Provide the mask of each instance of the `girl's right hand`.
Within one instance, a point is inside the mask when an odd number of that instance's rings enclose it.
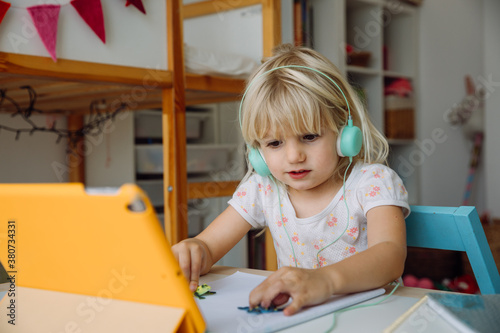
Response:
[[[199,284],[199,279],[200,275],[206,274],[210,269],[212,265],[211,254],[206,244],[201,240],[194,238],[186,239],[172,246],[172,251],[189,283],[190,290],[194,292]]]

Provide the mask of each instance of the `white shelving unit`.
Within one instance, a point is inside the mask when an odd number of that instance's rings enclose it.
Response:
[[[373,122],[383,133],[387,133],[384,94],[384,87],[394,79],[403,78],[409,80],[413,88],[413,125],[415,128],[418,109],[416,102],[418,73],[418,9],[401,1],[377,0],[307,0],[312,9],[312,47],[335,63],[353,85],[362,88],[366,97],[367,109]],[[411,204],[418,204],[418,188],[419,164],[415,154],[415,136],[404,138],[389,138],[391,149],[390,163],[403,179],[408,190]],[[346,48],[348,44],[358,51],[370,51],[371,57],[366,66],[354,66],[348,63]],[[284,42],[292,42],[293,22],[283,27]],[[289,15],[293,0],[282,0],[283,15]],[[291,20],[282,20],[283,23]]]
[[[188,182],[207,182],[239,180],[243,177],[245,171],[244,152],[244,147],[236,117],[237,103],[221,103],[217,104],[198,105],[194,107],[189,107],[186,111],[187,162]],[[157,110],[144,110],[136,112],[134,117],[136,182],[147,194],[158,213],[159,220],[163,222],[163,167],[161,119],[161,112]],[[193,199],[188,201],[188,236],[192,237],[196,235],[209,225],[227,206],[228,197]],[[239,267],[247,267],[247,241],[246,237],[217,264]]]

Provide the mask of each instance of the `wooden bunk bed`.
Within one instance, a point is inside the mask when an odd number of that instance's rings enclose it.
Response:
[[[55,63],[50,57],[0,52],[0,87],[8,89],[13,94],[20,105],[28,105],[29,99],[22,87],[28,85],[37,91],[37,109],[50,111],[59,110],[64,104],[64,115],[68,116],[68,129],[80,127],[84,116],[88,111],[90,102],[97,99],[113,100],[118,99],[135,87],[144,87],[146,77],[149,82],[145,97],[133,105],[133,109],[154,108],[162,108],[164,172],[164,187],[165,230],[167,238],[173,244],[187,237],[187,201],[194,198],[230,196],[238,185],[238,181],[218,182],[211,188],[210,195],[205,195],[203,189],[214,184],[206,183],[187,183],[186,153],[185,110],[186,105],[213,103],[239,100],[244,89],[245,79],[220,76],[202,75],[184,72],[183,20],[261,4],[262,8],[263,36],[263,56],[269,56],[273,47],[281,42],[281,16],[279,0],[243,0],[236,2],[229,0],[209,0],[185,5],[181,4],[182,0],[166,0],[168,64],[167,70],[123,66],[64,59],[59,58]],[[70,169],[69,182],[85,182],[83,169],[81,164]],[[13,112],[4,107],[0,112]]]

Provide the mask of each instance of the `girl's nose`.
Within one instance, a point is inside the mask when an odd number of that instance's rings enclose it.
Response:
[[[287,142],[286,148],[287,158],[289,163],[299,163],[304,161],[306,155],[304,150],[300,145],[299,143],[291,142]]]

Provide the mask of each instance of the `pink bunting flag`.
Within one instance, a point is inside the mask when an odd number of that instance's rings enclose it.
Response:
[[[104,20],[102,8],[100,0],[72,0],[71,4],[77,11],[82,18],[95,33],[102,41],[104,43],[106,42]]]
[[[126,2],[126,6],[132,5],[136,7],[138,9],[143,13],[146,14],[146,12],[142,2],[142,0],[127,0]]]
[[[60,8],[60,5],[39,5],[35,6],[29,7],[27,9],[32,19],[36,29],[45,47],[49,53],[55,63],[57,61],[56,52],[56,46],[58,26],[58,20]]]
[[[1,23],[6,13],[9,9],[11,5],[10,3],[2,1],[0,1],[0,23]]]

